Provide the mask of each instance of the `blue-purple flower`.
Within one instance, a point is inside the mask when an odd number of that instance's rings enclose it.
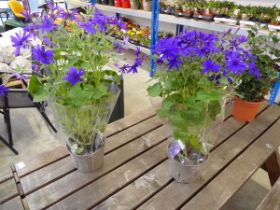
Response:
[[[10,76],[16,78],[18,80],[20,80],[27,81],[27,77],[23,75],[20,75],[22,74],[15,72],[17,73],[14,73]]]
[[[28,32],[24,31],[23,32],[23,33],[20,32],[15,34],[15,36],[11,36],[11,40],[13,44],[12,46],[15,47],[15,54],[17,57],[20,53],[21,48],[26,49],[28,46],[29,41],[30,43],[30,34]]]
[[[9,89],[4,86],[6,85],[0,85],[0,96],[6,96],[7,92],[11,91]]]
[[[62,10],[59,12],[58,17],[63,18],[61,19],[75,21],[77,20],[77,17],[79,14],[77,9],[73,9],[72,11],[68,11]]]
[[[201,72],[202,74],[211,72],[212,73],[216,73],[220,71],[220,66],[219,64],[215,64],[211,59],[208,59],[202,63],[203,68]]]
[[[228,69],[228,72],[231,72],[235,74],[236,75],[246,73],[244,72],[248,69],[248,65],[244,61],[240,55],[236,52],[232,52],[227,55],[226,56],[225,64],[226,63],[225,67]]]
[[[84,70],[82,69],[79,70],[75,67],[70,67],[68,73],[67,71],[66,77],[63,78],[63,80],[68,81],[70,84],[70,86],[74,86],[77,83],[83,81],[82,77],[84,74]]]
[[[52,32],[52,31],[57,29],[57,25],[54,23],[54,19],[47,17],[49,16],[44,16],[43,19],[41,26],[40,26],[42,33],[43,34],[47,32],[48,33]]]
[[[41,64],[45,64],[47,65],[53,63],[54,60],[53,55],[53,50],[45,50],[45,47],[44,46],[40,46],[38,45],[32,49],[32,59],[37,61]]]

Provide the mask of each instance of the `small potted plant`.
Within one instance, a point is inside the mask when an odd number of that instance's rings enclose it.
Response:
[[[140,9],[140,4],[141,6],[142,2],[141,0],[130,0],[130,3],[131,9],[135,9],[136,10]]]
[[[237,96],[236,94],[234,101],[234,108],[233,115],[236,120],[249,122],[253,121],[260,107],[265,101],[265,97],[271,90],[275,80],[277,79],[277,72],[275,68],[280,60],[280,51],[277,46],[279,43],[279,39],[276,34],[271,33],[269,36],[263,35],[258,34],[257,28],[251,28],[249,32],[248,41],[248,46],[252,49],[251,53],[255,58],[255,63],[250,66],[249,72],[257,68],[261,74],[256,77],[252,74],[242,75],[240,79],[240,85],[236,89]],[[269,44],[273,42],[273,46]]]
[[[182,16],[190,18],[191,16],[192,18],[193,12],[193,6],[191,2],[185,2],[187,3],[183,3],[182,6]]]
[[[130,4],[130,0],[121,0],[122,7],[125,8],[130,8],[131,6]]]
[[[171,141],[168,147],[168,154],[171,174],[177,182],[188,183],[195,181],[199,176],[199,170],[208,158],[209,150],[216,140],[215,136],[218,132],[218,127],[212,127],[214,124],[219,125],[223,120],[223,109],[225,102],[224,98],[228,94],[232,93],[227,91],[233,86],[238,77],[242,74],[248,74],[248,70],[239,68],[239,62],[247,66],[255,61],[252,55],[251,57],[250,51],[242,47],[244,40],[238,36],[229,40],[229,33],[226,33],[222,36],[194,31],[185,32],[176,37],[166,38],[159,41],[154,50],[155,58],[157,63],[163,66],[162,70],[158,71],[155,76],[156,82],[148,88],[148,94],[152,97],[162,97],[162,104],[157,113],[163,119],[170,125],[172,132],[172,136]]]
[[[114,49],[116,45],[106,38],[105,34],[109,33],[117,27],[120,31],[125,29],[125,23],[114,17],[109,17],[102,14],[93,7],[89,8],[86,14],[82,16],[75,11],[70,12],[51,5],[50,13],[43,17],[42,21],[29,24],[23,29],[25,34],[19,34],[11,39],[17,52],[27,46],[31,48],[34,71],[32,76],[28,85],[28,90],[33,97],[34,102],[40,102],[48,99],[53,110],[54,115],[58,123],[68,137],[66,140],[66,146],[75,165],[80,172],[92,172],[103,166],[105,138],[103,134],[117,99],[120,91],[118,85],[120,78],[116,71],[108,67],[108,63],[113,59],[115,54]],[[142,61],[139,57],[140,53],[138,51],[136,64],[121,66],[122,72],[136,72],[138,67]],[[34,38],[38,41],[36,45],[31,45],[29,40]],[[60,25],[56,23],[61,17],[65,17]]]
[[[271,18],[270,24],[268,26],[269,30],[274,31],[279,31],[280,29],[280,9],[276,8],[274,8],[273,11],[274,12]]]
[[[151,11],[152,9],[152,0],[143,0],[143,10],[147,11]]]

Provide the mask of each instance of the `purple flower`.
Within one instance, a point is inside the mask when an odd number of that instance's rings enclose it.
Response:
[[[168,147],[168,153],[169,157],[173,158],[177,157],[175,156],[178,155],[181,151],[182,150],[180,144],[179,145],[178,141],[174,141],[170,143]]]
[[[28,42],[30,41],[29,37],[30,39],[30,34],[28,32],[24,31],[22,32],[24,33],[19,32],[21,33],[16,33],[15,36],[11,36],[11,40],[13,44],[12,46],[15,47],[16,51],[15,49],[15,54],[17,57],[20,53],[21,48],[26,49],[28,46]]]
[[[241,73],[245,73],[245,69],[246,70],[248,69],[248,65],[244,62],[237,52],[233,52],[226,56],[226,62],[225,60],[226,66],[225,66],[228,70],[228,72],[232,72],[237,75]]]
[[[43,36],[43,43],[47,46],[51,48],[54,48],[55,46],[55,44],[49,40],[49,38],[45,36]]]
[[[10,76],[13,77],[14,77],[18,80],[28,81],[27,80],[27,76],[26,78],[25,76],[18,73],[14,73]]]
[[[114,20],[109,21],[109,24],[117,26],[119,30],[126,30],[126,26],[124,22],[121,20],[120,21],[117,17],[113,19]]]
[[[121,53],[123,48],[122,48],[121,44],[117,41],[115,41],[114,44],[114,49],[117,53]]]
[[[52,32],[52,31],[57,29],[57,25],[55,24],[53,19],[48,17],[49,16],[44,16],[43,19],[41,26],[40,27],[43,35],[46,31],[48,33]]]
[[[203,68],[201,72],[202,74],[211,72],[212,73],[216,73],[220,71],[220,65],[213,63],[213,61],[209,59],[205,61],[202,64]]]
[[[32,23],[28,24],[24,27],[24,31],[27,33],[29,33],[30,37],[34,37],[34,39],[37,35],[36,34],[37,30],[41,27],[35,24],[30,24]]]
[[[44,46],[40,46],[38,45],[32,49],[32,59],[36,60],[41,64],[45,64],[47,65],[53,62],[54,61],[53,58],[53,50],[45,50],[45,47]]]
[[[129,40],[129,36],[123,36],[124,48],[127,49],[128,49]],[[136,53],[138,49],[138,48],[137,48]],[[139,50],[140,50],[141,49],[139,49]]]
[[[76,21],[77,19],[77,17],[79,13],[77,9],[72,10],[71,12],[63,10],[60,11],[58,15],[58,17],[59,17],[65,20],[69,20]]]
[[[66,77],[63,78],[63,80],[68,81],[70,84],[70,86],[73,86],[78,82],[82,81],[84,79],[80,78],[84,75],[84,70],[82,69],[79,70],[75,67],[70,67],[68,73],[67,71]]]
[[[32,68],[33,72],[36,72],[36,74],[39,70],[39,66],[36,64],[32,64]]]
[[[20,13],[25,17],[24,21],[26,22],[30,22],[33,17],[38,17],[38,13],[34,12],[32,14],[28,8],[27,8],[22,12]]]
[[[11,91],[3,85],[0,85],[0,96],[4,96],[2,97],[6,96],[7,92]]]
[[[128,69],[129,71],[130,65],[126,64],[124,64],[124,65],[120,67],[117,65],[116,66],[118,67],[120,72],[123,73],[127,73]]]

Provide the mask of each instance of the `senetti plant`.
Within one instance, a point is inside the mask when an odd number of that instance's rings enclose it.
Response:
[[[115,18],[106,16],[102,14],[94,8],[89,8],[87,14],[79,14],[76,10],[69,12],[50,4],[50,12],[39,21],[28,25],[24,28],[24,32],[12,37],[12,39],[17,55],[22,48],[32,47],[32,54],[34,74],[29,83],[29,91],[36,102],[50,99],[56,117],[59,123],[70,137],[67,145],[71,152],[78,155],[89,154],[98,149],[103,143],[99,137],[105,128],[118,96],[119,91],[118,87],[119,79],[119,75],[108,66],[109,62],[115,64],[115,56],[114,49],[120,50],[121,46],[108,40],[105,35],[109,33],[116,27],[120,30],[126,30],[124,23]],[[136,54],[135,63],[131,65],[127,64],[120,66],[122,72],[129,73],[131,72],[136,73],[143,60],[138,50]],[[30,40],[35,38],[43,42],[34,46],[30,46]]]
[[[209,147],[214,139],[209,138],[211,133],[210,125],[218,118],[222,118],[222,113],[225,96],[231,94],[233,86],[237,84],[241,75],[248,74],[252,75],[257,78],[261,77],[259,70],[255,66],[254,57],[249,50],[246,49],[242,46],[247,42],[247,38],[243,36],[231,36],[229,31],[220,36],[213,33],[206,33],[194,31],[188,31],[176,37],[164,39],[158,42],[154,50],[156,62],[163,67],[164,71],[159,71],[155,76],[157,82],[148,88],[148,92],[151,97],[161,97],[163,100],[162,105],[158,111],[158,115],[169,123],[172,129],[174,141],[169,145],[168,153],[170,158],[174,158],[184,164],[198,164],[204,160],[208,154]]]

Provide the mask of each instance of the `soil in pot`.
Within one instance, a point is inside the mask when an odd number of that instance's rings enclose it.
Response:
[[[255,118],[261,106],[265,101],[266,100],[264,100],[260,102],[253,102],[245,101],[239,98],[240,97],[235,97],[234,99],[234,103],[233,114],[234,118],[238,121],[245,122],[252,122]]]

